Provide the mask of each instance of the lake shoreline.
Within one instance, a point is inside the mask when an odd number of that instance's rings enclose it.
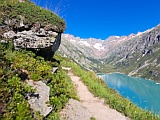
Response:
[[[156,82],[154,83],[156,84],[160,84],[160,83],[155,81],[155,80],[144,78],[133,76],[128,75],[124,73],[118,72],[112,72],[110,73],[96,73],[96,75],[101,75],[102,74],[103,75],[108,74],[112,74],[116,73],[125,75],[129,77],[135,78],[148,80]]]
[[[107,86],[111,88],[112,89],[116,90],[119,94],[126,98],[130,98],[128,99],[135,104],[136,104],[143,109],[151,110],[152,112],[152,108],[155,113],[159,113],[160,109],[159,105],[160,97],[159,93],[156,91],[160,91],[160,87],[159,85],[160,83],[156,83],[155,81],[147,79],[135,77],[131,77],[127,75],[119,73],[120,72],[116,72],[112,73],[100,73],[96,75],[106,82]],[[156,97],[156,101],[155,99]]]

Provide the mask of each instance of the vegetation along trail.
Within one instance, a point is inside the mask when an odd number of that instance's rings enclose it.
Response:
[[[70,102],[67,108],[64,108],[68,110],[63,110],[63,114],[64,114],[67,116],[63,119],[72,120],[87,120],[91,119],[102,120],[128,120],[130,119],[126,117],[120,113],[113,109],[109,108],[109,106],[104,105],[104,100],[98,98],[93,96],[94,95],[90,93],[88,89],[80,79],[81,78],[76,76],[70,71],[69,70],[68,74],[70,77],[72,81],[75,84],[76,88],[78,97],[79,95],[80,100],[80,104],[85,108],[88,113],[85,112],[84,115],[80,114],[81,112],[82,114],[82,109],[76,110],[76,113],[74,110],[73,104],[71,103]],[[77,103],[76,106],[78,108],[80,108]],[[93,117],[89,117],[90,114]],[[70,117],[71,115],[72,117],[72,118]],[[73,115],[74,112],[74,117]],[[88,118],[87,116],[88,114]],[[80,117],[77,117],[78,116]]]

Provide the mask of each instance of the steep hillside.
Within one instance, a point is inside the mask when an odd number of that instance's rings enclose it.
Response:
[[[28,0],[1,0],[0,3],[0,119],[9,120],[35,120],[50,119],[59,120],[59,111],[63,108],[70,98],[76,99],[76,94],[73,85],[70,80],[66,73],[62,69],[61,64],[55,58],[51,61],[47,61],[47,60],[43,58],[46,55],[53,59],[53,54],[58,48],[60,44],[61,38],[61,34],[65,28],[65,22],[58,16],[50,11],[37,6]],[[36,55],[41,55],[42,57],[38,56]],[[31,52],[34,51],[35,53]]]
[[[90,40],[90,41],[91,44],[89,44],[88,41],[82,40],[79,38],[75,38],[75,37],[71,35],[63,34],[62,37],[62,42],[58,51],[56,52],[61,55],[69,58],[75,62],[83,68],[87,70],[101,71],[101,67],[103,67],[101,63],[98,59],[95,59],[95,54],[94,50],[90,47],[93,43],[94,41],[97,42],[96,40]]]
[[[67,103],[69,98],[76,98],[76,94],[72,84],[69,78],[66,73],[62,71],[61,66],[57,62],[53,62],[45,61],[44,58],[37,56],[33,53],[29,51],[13,51],[13,45],[11,44],[5,44],[1,43],[0,46],[0,81],[0,119],[4,119],[8,120],[15,119],[28,119],[30,120],[35,119],[42,120],[45,116],[45,119],[55,119],[57,120],[59,117],[59,111],[64,107],[65,103]],[[49,89],[49,100],[46,104],[51,108],[52,108],[50,112],[46,111],[50,115],[44,116],[42,116],[41,112],[35,111],[35,109],[31,108],[31,104],[29,101],[34,100],[37,105],[35,108],[42,107],[40,106],[44,107],[37,101],[41,98],[45,96],[41,96],[41,93],[43,93],[44,88],[39,92],[35,89],[38,87],[43,87],[37,83],[41,81],[44,82]],[[36,88],[31,87],[27,85],[27,81],[30,81],[33,80],[33,82],[36,86]],[[59,68],[57,72],[53,73],[53,67],[57,66]],[[36,95],[40,96],[38,97],[40,98],[36,98]],[[34,102],[32,101],[32,105]]]
[[[124,43],[119,45],[115,48],[106,53],[106,55],[105,59],[103,59],[104,64],[108,64],[115,68],[114,69],[113,71],[119,72],[117,71],[122,72],[126,74],[144,78],[152,79],[158,81],[160,81],[160,73],[159,68],[160,70],[160,64],[159,60],[160,56],[160,25],[158,25],[158,26],[152,29],[134,37]],[[106,71],[109,72],[111,71]]]

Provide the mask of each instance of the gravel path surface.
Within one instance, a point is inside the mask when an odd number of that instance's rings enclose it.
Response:
[[[61,114],[61,120],[90,120],[91,118],[91,117],[96,119],[97,120],[128,120],[130,119],[126,117],[120,113],[113,109],[109,108],[110,107],[104,104],[104,100],[98,98],[93,96],[88,89],[80,79],[80,78],[76,76],[70,71],[69,71],[68,75],[69,75],[72,81],[75,84],[76,88],[78,97],[79,95],[80,101],[81,102],[71,99],[64,109],[62,110],[60,114]]]

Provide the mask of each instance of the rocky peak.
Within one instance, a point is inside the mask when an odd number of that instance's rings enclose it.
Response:
[[[70,42],[74,44],[78,47],[80,47],[84,49],[84,50],[89,49],[87,50],[93,51],[94,56],[99,58],[101,55],[101,57],[109,50],[115,47],[120,44],[121,44],[126,41],[127,41],[132,38],[136,36],[136,34],[131,34],[128,36],[111,36],[109,37],[105,40],[97,39],[93,38],[83,39],[79,37],[75,37],[72,35],[67,34],[63,34],[62,36],[62,40],[63,38],[69,42]]]
[[[104,41],[112,41],[116,40],[120,38],[119,36],[110,36]]]

